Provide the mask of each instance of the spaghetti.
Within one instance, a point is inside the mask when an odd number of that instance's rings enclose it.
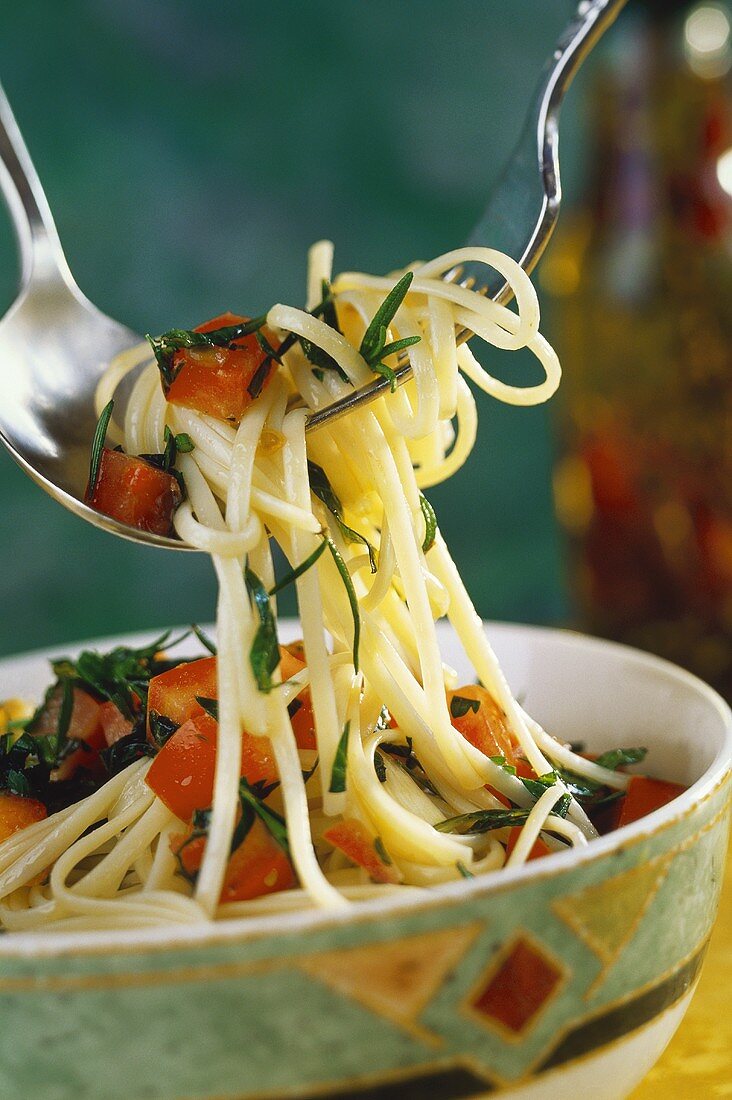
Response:
[[[537,854],[586,844],[596,834],[581,789],[611,800],[627,788],[631,777],[560,744],[528,717],[514,699],[422,492],[450,476],[466,461],[476,437],[476,407],[465,377],[500,401],[525,406],[548,400],[561,378],[557,356],[539,332],[538,298],[525,272],[508,257],[487,248],[463,248],[388,279],[347,272],[332,280],[332,245],[323,241],[310,249],[307,310],[277,304],[261,319],[202,329],[153,341],[157,361],[139,348],[124,354],[106,371],[96,395],[100,415],[131,371],[139,370],[121,423],[108,422],[109,437],[126,452],[104,451],[110,466],[138,455],[169,456],[163,472],[186,490],[172,522],[180,538],[211,555],[218,582],[217,654],[186,665],[137,654],[139,668],[164,669],[128,697],[125,721],[106,742],[124,744],[133,722],[147,721],[149,748],[85,796],[10,835],[0,846],[0,921],[6,930],[113,928],[178,923],[312,906],[335,909],[386,891],[404,891],[514,866]],[[409,355],[415,377],[401,389],[306,438],[305,416],[391,369],[398,351]],[[197,371],[239,369],[254,336],[259,356],[241,407],[218,416],[182,390]],[[497,349],[530,348],[544,371],[541,383],[522,389],[491,376],[454,334],[463,326]],[[277,649],[275,572],[270,535],[281,548],[293,572],[303,636],[301,648]],[[442,278],[465,262],[488,264],[506,277],[515,298],[516,312]],[[440,655],[435,623],[446,614],[480,682],[457,689]],[[173,704],[152,704],[173,688],[191,704],[175,721]],[[114,704],[115,694],[96,680],[98,705]],[[296,712],[306,706],[312,727],[298,733]],[[85,682],[76,665],[68,681],[76,692]],[[65,691],[66,716],[79,701]],[[224,382],[208,401],[224,401]]]

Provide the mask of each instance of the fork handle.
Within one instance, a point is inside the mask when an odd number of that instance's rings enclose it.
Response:
[[[77,289],[65,258],[48,202],[4,90],[0,84],[0,187],[8,207],[20,252],[20,290],[25,289],[32,279],[58,280],[59,275],[70,288]]]

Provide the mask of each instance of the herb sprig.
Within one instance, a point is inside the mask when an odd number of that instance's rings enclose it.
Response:
[[[359,352],[373,372],[382,376],[389,381],[392,393],[397,388],[397,377],[395,371],[384,362],[386,358],[419,342],[421,338],[416,335],[402,338],[387,344],[388,328],[407,295],[414,276],[412,272],[407,272],[393,287],[376,312],[365,332],[359,348]]]

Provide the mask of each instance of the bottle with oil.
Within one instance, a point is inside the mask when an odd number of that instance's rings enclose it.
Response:
[[[732,698],[732,86],[730,82],[732,15],[722,3],[645,2],[628,10],[615,30],[590,96],[595,147],[589,152],[589,181],[582,204],[562,224],[540,274],[551,297],[552,338],[562,357],[564,376],[558,412],[559,455],[555,473],[556,508],[568,539],[571,587],[577,623],[585,629],[660,653],[696,672]]]

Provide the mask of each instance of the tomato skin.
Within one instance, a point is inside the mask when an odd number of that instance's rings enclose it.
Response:
[[[292,865],[286,853],[274,839],[259,818],[255,819],[243,842],[230,856],[220,896],[220,903],[248,900],[287,889],[295,885],[296,879]],[[186,843],[186,834],[173,834],[170,838],[170,849],[179,857],[186,874],[193,876],[200,868],[204,854],[206,841],[204,837],[197,837]]]
[[[331,826],[323,834],[323,838],[340,850],[353,862],[365,869],[374,882],[397,884],[401,882],[401,876],[394,867],[383,860],[374,847],[374,838],[360,820],[347,818]]]
[[[254,398],[247,388],[267,356],[258,343],[255,333],[236,341],[236,349],[214,347],[181,349],[175,353],[172,362],[173,379],[165,393],[167,401],[224,420],[238,422]],[[225,313],[197,327],[194,331],[203,333],[222,327],[239,324],[249,319],[230,313]],[[268,372],[261,385],[260,394],[271,379],[277,364],[270,359]],[[276,336],[264,327],[261,333],[276,350]]]
[[[86,747],[79,748],[66,757],[52,774],[54,780],[70,779],[78,768],[82,767],[96,774],[102,773],[103,767],[98,753],[106,744],[100,721],[100,705],[89,693],[78,687],[74,687],[72,711],[67,733],[68,739],[83,742]],[[59,684],[48,694],[44,707],[28,731],[33,737],[40,738],[55,735],[63,701],[63,687]]]
[[[137,529],[161,535],[169,535],[172,529],[173,515],[182,498],[180,487],[174,477],[137,456],[125,454],[105,447],[102,451],[96,482],[91,493],[88,487],[84,500],[97,511]]]
[[[201,705],[196,701],[196,697],[216,699],[218,694],[217,681],[217,661],[215,655],[190,662],[183,663],[152,678],[148,688],[148,738],[151,739],[149,714],[153,711],[170,719],[180,727],[190,718],[202,711]]]
[[[527,862],[544,857],[551,854],[551,851],[546,843],[539,836],[534,843],[527,858]],[[508,858],[513,851],[517,843],[521,833],[521,827],[516,826],[511,828],[506,846],[506,857]]]
[[[670,802],[688,789],[681,785],[647,777],[633,775],[630,780],[625,796],[618,801],[618,812],[616,828],[638,820]]]
[[[8,791],[0,791],[0,843],[17,831],[47,817],[47,811],[45,805],[41,802],[32,798],[18,795]]]
[[[289,706],[291,724],[298,748],[305,750],[317,749],[317,744],[314,715],[309,687],[305,688]],[[303,640],[299,640],[280,648],[281,660],[280,668],[283,681],[289,679],[306,667]]]
[[[182,724],[154,758],[144,781],[173,813],[182,820],[190,822],[195,811],[210,808],[213,799],[218,723],[199,707],[199,713]],[[254,736],[244,732],[242,736],[242,762],[240,774],[252,784],[259,782],[271,783],[277,779],[277,772],[271,745],[267,738]]]
[[[106,701],[99,706],[99,719],[106,747],[110,746],[131,733],[133,726],[132,721],[124,716],[116,705],[110,701]]]
[[[503,756],[508,764],[516,764],[516,747],[506,720],[506,716],[490,692],[481,685],[471,684],[447,693],[449,708],[455,696],[476,701],[480,704],[477,712],[470,709],[458,718],[451,715],[452,725],[461,733],[463,737],[487,756]]]

